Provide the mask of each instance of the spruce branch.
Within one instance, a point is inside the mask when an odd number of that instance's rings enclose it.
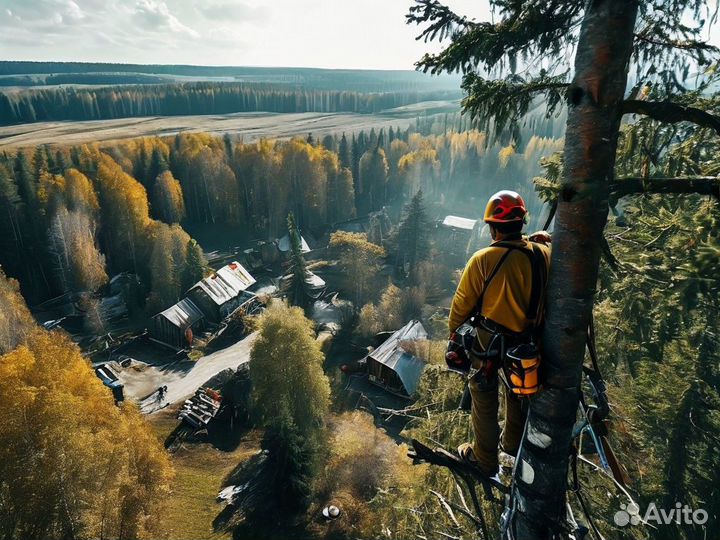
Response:
[[[654,35],[650,29],[643,32],[635,34],[636,40],[650,45],[673,49],[679,49],[685,51],[697,52],[702,51],[708,52],[714,54],[720,53],[720,48],[706,42],[694,39],[675,39],[669,38],[663,39],[659,39],[656,34]]]

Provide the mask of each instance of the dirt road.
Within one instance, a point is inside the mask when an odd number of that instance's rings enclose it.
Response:
[[[168,372],[168,378],[162,382],[167,386],[167,392],[162,402],[158,401],[157,394],[153,394],[141,401],[140,406],[143,413],[151,414],[163,408],[185,399],[196,391],[201,385],[220,372],[228,368],[234,369],[250,360],[250,350],[257,337],[257,333],[252,333],[242,340],[229,347],[198,359],[190,370],[183,374],[172,371]]]
[[[35,146],[43,144],[56,145],[74,145],[92,142],[105,142],[147,136],[168,136],[187,131],[219,134],[228,133],[240,136],[248,143],[261,138],[289,138],[295,136],[306,136],[310,131],[317,140],[327,134],[345,132],[349,134],[363,130],[397,127],[405,129],[419,116],[443,112],[459,112],[459,104],[456,100],[419,103],[375,114],[339,113],[240,113],[221,115],[209,115],[127,118],[110,120],[43,122],[0,127],[0,149]]]

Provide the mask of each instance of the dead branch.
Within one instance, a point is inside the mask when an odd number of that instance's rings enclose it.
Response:
[[[461,537],[453,536],[447,533],[445,533],[441,531],[436,531],[438,534],[442,536],[451,540],[462,540]]]
[[[419,411],[420,413],[424,409],[429,419],[430,415],[430,409],[440,402],[436,402],[425,405],[408,407],[403,409],[394,409],[379,407],[374,407],[378,415],[388,415],[384,420],[386,422],[392,418],[398,416],[413,419],[424,419],[424,417],[411,414],[413,412]]]
[[[444,449],[439,447],[433,450],[413,438],[411,442],[413,449],[408,452],[408,456],[412,458],[415,463],[427,463],[448,468],[452,472],[472,484],[479,484],[483,487],[486,496],[488,500],[502,504],[504,502],[493,495],[493,488],[503,495],[509,493],[509,488],[498,480],[486,476],[476,467],[463,461],[457,456],[448,452]]]
[[[481,520],[468,509],[464,508],[450,500],[447,499],[439,493],[431,489],[431,493],[435,495],[444,506],[448,512],[452,512],[454,510],[460,513],[472,521],[477,526],[481,526]],[[458,491],[462,495],[462,491],[458,483],[457,485]],[[451,517],[455,523],[454,514]]]
[[[610,184],[610,191],[613,196],[619,198],[628,195],[646,193],[663,194],[691,194],[710,195],[720,198],[720,178],[716,177],[706,176],[705,177],[653,178],[625,177],[617,179]]]
[[[657,102],[641,100],[628,100],[623,102],[622,107],[623,114],[640,114],[662,122],[673,123],[684,121],[690,122],[700,126],[713,129],[720,135],[720,117],[716,116],[701,109],[693,107],[688,107],[667,101]]]
[[[445,498],[439,493],[433,490],[429,491],[436,496],[441,506],[446,512],[450,518],[457,529],[462,529],[455,515],[451,506]]]

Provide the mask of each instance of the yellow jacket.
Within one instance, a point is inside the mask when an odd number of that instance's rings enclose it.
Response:
[[[517,250],[512,250],[505,260],[502,266],[493,278],[484,294],[482,315],[514,332],[522,332],[528,328],[529,322],[525,314],[530,301],[532,278],[532,271],[529,258]],[[449,328],[452,333],[473,313],[486,282],[495,267],[508,248],[499,246],[495,242],[488,247],[480,250],[471,257],[466,266],[452,302],[449,320]],[[530,240],[524,238],[512,241],[504,240],[503,243],[512,244],[525,249],[532,249]],[[537,243],[543,253],[548,270],[550,263],[550,247]]]

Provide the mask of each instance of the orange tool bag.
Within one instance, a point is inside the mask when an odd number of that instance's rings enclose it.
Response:
[[[504,367],[506,381],[511,391],[518,395],[530,395],[536,393],[540,388],[539,371],[541,358],[540,353],[536,345],[532,342],[513,347],[506,352]]]
[[[518,343],[505,351],[503,366],[503,370],[506,382],[510,390],[517,395],[524,396],[535,394],[540,388],[540,376],[541,356],[539,348],[536,342],[544,304],[544,295],[547,279],[546,264],[542,253],[538,246],[532,244],[532,252],[522,250],[530,259],[532,271],[531,298],[525,315],[531,324],[528,330],[520,335]]]

